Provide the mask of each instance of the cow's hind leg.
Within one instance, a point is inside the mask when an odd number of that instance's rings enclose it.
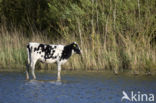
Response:
[[[27,64],[26,67],[26,78],[28,81],[29,77],[29,64]]]
[[[28,44],[27,49],[28,61],[28,63],[26,65],[26,78],[28,81],[29,77],[29,72],[31,59],[31,52],[30,54],[31,51],[29,47],[29,46]]]
[[[35,67],[36,61],[35,61],[31,63],[31,72],[34,80],[35,79],[36,79],[35,71]]]

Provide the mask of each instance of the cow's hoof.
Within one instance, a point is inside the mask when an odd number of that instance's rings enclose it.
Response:
[[[29,78],[26,78],[26,80],[29,80]]]
[[[61,79],[57,79],[57,82],[61,82]]]

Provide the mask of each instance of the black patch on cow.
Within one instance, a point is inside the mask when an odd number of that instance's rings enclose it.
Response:
[[[34,52],[37,51],[37,48],[34,48]]]
[[[41,44],[37,47],[39,48],[34,48],[34,52],[40,50],[41,50],[41,52],[38,52],[36,53],[42,54],[40,53],[43,52],[45,53],[44,58],[46,62],[46,59],[51,59],[52,57],[52,59],[56,57],[53,57],[53,56],[55,52],[55,50],[52,50],[55,48],[52,48],[52,46],[45,44]],[[44,55],[40,56],[43,57],[43,56]],[[52,51],[52,52],[51,53],[51,51]]]
[[[31,48],[29,44],[28,43],[27,48],[29,52],[30,53],[32,49],[32,46]]]
[[[62,54],[60,60],[61,61],[63,59],[67,59],[72,55],[72,51],[73,49],[75,53],[80,54],[80,50],[78,45],[74,42],[73,43],[65,46],[63,52],[62,50]]]
[[[68,59],[72,54],[72,48],[73,48],[71,44],[69,45],[67,45],[65,46],[63,52],[62,50],[62,54],[60,60],[61,61],[63,59]]]
[[[41,44],[37,47],[39,48],[34,48],[34,52],[40,50],[43,52],[44,52],[44,44]]]
[[[55,53],[55,50],[53,50],[52,53]]]

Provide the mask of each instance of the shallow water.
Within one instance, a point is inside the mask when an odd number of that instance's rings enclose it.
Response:
[[[134,100],[133,102],[129,102],[128,100],[121,101],[122,95],[123,97],[122,91],[125,91],[129,95],[131,91],[143,93],[149,94],[147,93],[152,93],[156,96],[156,78],[148,76],[144,77],[137,77],[135,76],[131,77],[125,76],[119,75],[121,76],[117,76],[110,74],[103,73],[75,72],[63,73],[61,82],[56,82],[56,73],[36,73],[37,75],[37,79],[39,80],[32,80],[26,81],[25,79],[25,75],[24,73],[14,72],[0,72],[0,103],[121,103],[134,103]],[[148,103],[150,102],[146,102],[144,103]]]

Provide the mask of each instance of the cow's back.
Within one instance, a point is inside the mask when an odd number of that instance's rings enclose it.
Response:
[[[29,51],[30,56],[31,54],[31,59],[35,59],[36,61],[39,60],[43,62],[50,63],[57,62],[60,58],[62,54],[63,48],[64,50],[64,45],[60,45],[46,44],[38,43],[34,42],[30,42],[27,46],[27,47]]]

